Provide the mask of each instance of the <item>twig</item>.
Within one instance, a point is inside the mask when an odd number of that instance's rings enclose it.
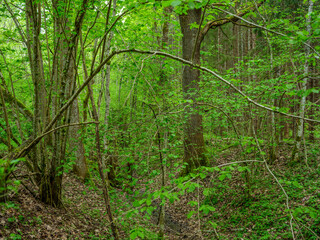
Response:
[[[32,196],[36,199],[38,199],[35,193],[30,189],[29,188],[29,187],[25,185],[21,180],[20,182],[27,191],[29,191]],[[17,177],[12,170],[12,175],[15,176],[13,177],[17,179]]]
[[[298,223],[302,225],[302,227],[303,227],[309,230],[316,238],[316,239],[320,239],[320,237],[311,229],[307,226],[301,222]],[[296,219],[296,222],[298,222],[298,219]]]
[[[74,126],[82,125],[93,124],[97,124],[97,122],[95,121],[90,121],[92,122],[75,123],[70,124],[62,125],[58,127],[46,132],[39,136],[40,137],[42,138],[43,137],[53,132],[63,128]],[[29,143],[32,144],[32,143],[33,142]]]

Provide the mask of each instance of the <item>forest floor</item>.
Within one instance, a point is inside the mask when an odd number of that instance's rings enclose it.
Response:
[[[310,168],[306,167],[302,162],[288,166],[286,158],[282,156],[269,168],[276,174],[274,178],[261,163],[250,166],[251,172],[250,189],[245,180],[243,172],[233,171],[231,177],[221,178],[221,172],[215,172],[208,176],[194,180],[200,187],[179,196],[180,200],[172,203],[168,201],[166,207],[166,239],[293,239],[290,224],[291,215],[286,206],[286,197],[275,178],[279,179],[288,196],[290,210],[293,215],[292,225],[296,239],[319,239],[320,231],[320,178],[319,159],[309,163]],[[98,182],[83,183],[76,177],[70,174],[64,176],[63,208],[59,209],[48,206],[33,197],[22,185],[18,186],[16,191],[11,192],[7,203],[0,205],[0,239],[112,239],[101,190]],[[113,204],[114,215],[122,227],[120,233],[121,239],[129,239],[130,230],[133,225],[143,233],[145,239],[153,239],[156,235],[147,232],[157,232],[157,210],[152,211],[148,219],[144,213],[136,214],[129,219],[126,214],[134,207],[134,195],[127,193],[120,189],[113,188],[110,193]],[[217,164],[226,163],[235,152],[231,151],[227,154],[222,154],[217,161]],[[199,212],[199,205],[190,203],[199,201],[201,205],[214,207],[208,212]],[[158,202],[154,201],[150,206],[156,206]],[[207,193],[203,194],[204,189],[208,189]],[[195,214],[190,214],[191,210]]]

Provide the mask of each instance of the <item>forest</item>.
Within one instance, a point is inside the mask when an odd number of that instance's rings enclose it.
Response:
[[[315,0],[32,0],[0,0],[0,239],[270,239],[320,239],[320,63],[320,2]]]

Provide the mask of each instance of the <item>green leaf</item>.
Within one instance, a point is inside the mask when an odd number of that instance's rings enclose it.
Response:
[[[171,6],[175,7],[180,5],[181,3],[181,1],[179,0],[175,0],[171,2]]]
[[[19,158],[17,159],[11,160],[10,162],[11,164],[15,164],[19,163],[19,162],[24,160],[24,158]]]
[[[139,207],[140,205],[139,200],[138,202],[137,200],[133,202],[133,206],[135,207]]]
[[[191,206],[195,206],[198,205],[198,202],[196,201],[191,201],[187,203]]]
[[[314,219],[317,219],[318,217],[318,216],[317,212],[313,211],[310,212],[310,217]]]
[[[210,194],[210,189],[209,188],[205,188],[203,192],[204,197],[205,196],[209,196]]]
[[[195,186],[193,183],[192,185],[190,185],[187,191],[189,192],[189,193],[194,191],[196,187]]]
[[[205,212],[203,213],[207,214],[211,211],[213,211],[217,210],[213,207],[209,205],[202,205],[199,210]]]
[[[153,213],[154,209],[153,207],[148,207],[146,210],[146,212],[150,215]]]
[[[196,211],[191,211],[187,214],[187,218],[191,218],[195,212]]]
[[[222,174],[224,175],[220,175],[219,178],[219,180],[222,181],[226,178],[226,175]]]
[[[147,208],[145,207],[141,208],[140,211],[141,213],[145,211],[146,211]]]
[[[171,2],[169,1],[162,1],[162,6],[165,7],[171,6]]]
[[[169,199],[170,203],[174,203],[175,200],[179,201],[180,200],[177,195],[178,194],[172,194]]]
[[[136,239],[138,235],[139,234],[135,231],[130,234],[130,239]]]
[[[206,174],[202,173],[199,174],[201,179],[204,179],[206,176]]]
[[[214,229],[216,229],[218,225],[216,225],[218,224],[211,221],[209,221],[209,222]]]
[[[302,188],[304,187],[297,182],[298,181],[294,181],[293,180],[292,185],[298,188]]]
[[[143,239],[145,236],[144,232],[140,231],[139,230],[138,235],[139,237]]]
[[[188,5],[190,9],[194,9],[195,7],[195,6],[194,2],[189,2]]]

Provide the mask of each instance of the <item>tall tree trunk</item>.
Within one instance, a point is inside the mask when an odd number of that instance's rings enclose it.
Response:
[[[109,150],[108,143],[108,135],[106,132],[103,136],[103,148],[106,153],[102,155],[102,162],[104,166],[104,168],[110,170],[105,174],[108,174],[107,179],[112,182],[115,183],[116,175],[115,171],[116,157],[111,155]],[[105,83],[105,102],[106,104],[104,116],[104,122],[106,131],[108,132],[108,127],[110,111],[110,104],[111,100],[110,95],[110,77],[111,69],[110,64],[106,64]],[[107,39],[106,44],[106,50],[105,55],[108,55],[110,51],[111,43],[113,36],[113,30],[112,32],[111,30],[110,35]],[[116,5],[117,1],[113,0],[112,3],[113,5],[112,10],[113,8],[112,14],[114,18],[116,14]]]
[[[172,11],[172,7],[165,7],[164,10],[164,21],[162,29],[162,40],[161,47],[164,51],[167,48],[169,39],[169,29],[170,15]],[[157,123],[157,131],[158,131],[157,135],[159,155],[161,167],[161,176],[162,174],[161,183],[161,188],[164,188],[166,183],[166,168],[165,153],[162,153],[161,136],[161,128]],[[163,58],[160,63],[160,78],[159,76],[161,90],[160,91],[162,96],[163,104],[164,109],[166,105],[166,99],[164,93],[164,88],[168,81],[164,66],[165,58]],[[158,239],[163,239],[165,235],[165,201],[160,207],[159,219],[158,224],[159,222],[159,228]],[[163,134],[164,142],[164,148],[167,148],[166,136],[168,136],[168,131],[169,130],[165,129]],[[156,115],[154,114],[156,121]]]
[[[65,7],[65,2],[61,0],[53,0],[54,18],[54,24],[56,35],[59,36],[55,42],[55,51],[52,69],[52,84],[54,84],[54,89],[53,112],[54,116],[68,99],[71,96],[74,85],[74,70],[79,34],[88,5],[88,0],[83,0],[81,8],[78,13],[77,17],[74,24],[74,28],[71,32],[68,22],[68,16],[62,12]],[[40,164],[41,171],[40,192],[40,198],[43,202],[53,206],[59,207],[61,204],[63,169],[63,162],[65,161],[66,149],[68,136],[68,127],[60,131],[56,131],[53,135],[52,153],[50,155],[50,161],[48,160],[47,153],[48,149],[42,148],[40,153],[42,157]],[[56,127],[70,123],[70,107],[56,123]],[[35,14],[34,3],[30,3],[28,8],[32,9],[31,13],[32,17],[30,19],[34,18]],[[41,110],[41,114],[45,116],[48,112],[45,108]],[[38,32],[40,32],[40,23],[41,17],[37,16],[39,28]],[[39,36],[38,33],[37,38],[39,42],[39,50],[41,56]],[[35,82],[37,80],[37,76],[32,76]],[[38,67],[35,62],[32,67],[36,68]],[[45,125],[47,121],[43,120],[41,124]],[[43,70],[42,65],[38,64],[40,67],[39,69]],[[40,14],[40,4],[37,8]],[[41,102],[46,106],[45,101]],[[45,88],[42,92],[46,93]],[[37,135],[41,133],[37,131]],[[37,118],[36,113],[35,114],[35,118]]]
[[[306,96],[304,93],[306,92],[308,83],[309,65],[309,61],[308,61],[310,53],[310,40],[307,40],[307,45],[304,45],[305,51],[304,75],[305,76],[302,83],[303,96],[301,97],[300,104],[300,109],[299,114],[300,118],[298,124],[298,128],[297,132],[296,141],[292,154],[291,160],[293,161],[297,160],[300,154],[299,153],[304,132],[304,121],[306,102]],[[307,31],[311,36],[311,16],[313,9],[313,4],[314,4],[312,0],[309,0],[309,4],[307,20],[306,19],[307,27]]]
[[[34,104],[33,127],[33,136],[35,137],[41,133],[46,122],[46,114],[47,100],[46,96],[45,81],[43,70],[43,63],[41,51],[40,35],[41,23],[41,4],[33,2],[29,0],[26,3],[26,12],[27,42],[31,73],[34,87]],[[50,194],[55,193],[54,188],[48,188],[49,182],[53,182],[49,178],[49,171],[47,167],[48,159],[45,143],[42,139],[38,145],[34,147],[32,154],[33,154],[33,169],[38,173],[36,181],[39,186],[40,192],[40,198],[43,202],[51,204],[51,200],[57,199]]]
[[[270,162],[272,163],[276,160],[278,153],[277,142],[276,137],[277,139],[276,117],[274,112],[272,110],[271,115],[271,136],[270,143],[271,141],[271,146],[269,150]],[[273,79],[274,78],[273,59],[273,52],[272,45],[270,41],[268,34],[266,37],[269,48],[270,54],[270,66],[269,75],[270,79]],[[273,106],[276,106],[276,98],[273,98],[272,101]],[[272,86],[273,88],[275,87],[273,86]]]
[[[203,134],[202,117],[197,108],[196,101],[199,89],[200,71],[189,66],[184,66],[183,73],[182,86],[185,100],[191,104],[187,109],[185,115],[184,142],[184,162],[187,163],[186,172],[187,173],[198,167],[206,165],[205,146]],[[180,15],[179,16],[180,25],[183,36],[182,41],[182,50],[184,59],[193,61],[196,64],[200,64],[200,48],[201,42],[197,38],[198,28],[190,28],[192,23],[200,24],[201,16],[201,9],[189,9],[186,14]]]
[[[84,144],[82,140],[81,134],[79,132],[82,128],[79,126],[74,126],[69,128],[69,146],[72,152],[75,152],[75,161],[73,167],[73,171],[84,181],[89,175],[89,174],[85,152]],[[68,98],[72,95],[76,88],[75,68],[76,50],[74,48],[74,52],[70,62],[68,78],[70,91],[69,89],[68,93]],[[70,123],[76,123],[80,122],[80,117],[78,101],[76,98],[71,105],[70,114]],[[80,37],[81,39],[81,32]]]

